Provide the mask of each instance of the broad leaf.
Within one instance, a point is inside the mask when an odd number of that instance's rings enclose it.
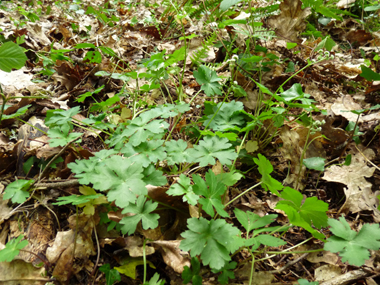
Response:
[[[74,142],[76,143],[80,143],[81,141],[80,137],[84,134],[80,133],[70,133],[70,129],[64,126],[60,127],[57,126],[48,130],[49,144],[51,147],[64,146],[74,139],[78,138],[79,139]]]
[[[228,284],[229,279],[235,279],[235,276],[233,271],[236,267],[237,266],[237,262],[233,261],[233,262],[228,263],[220,270],[212,270],[213,273],[223,272],[218,276],[218,280],[220,284]]]
[[[380,74],[375,72],[371,69],[363,65],[361,66],[362,74],[361,72],[360,76],[368,80],[369,81],[379,81],[380,79]]]
[[[80,107],[78,106],[67,110],[48,110],[46,115],[45,124],[50,127],[57,126],[71,125],[72,119],[73,116],[78,114],[80,111]]]
[[[235,158],[237,157],[237,153],[231,148],[232,144],[228,143],[228,139],[224,138],[212,137],[208,136],[199,142],[199,145],[195,145],[193,149],[189,149],[189,154],[194,157],[195,161],[199,163],[200,166],[206,166],[209,164],[214,165],[216,162],[215,158],[219,159],[220,163],[230,165]]]
[[[167,154],[167,161],[168,165],[172,165],[187,162],[189,163],[194,162],[194,158],[189,154],[189,150],[187,148],[187,142],[183,140],[179,139],[180,140],[173,140],[166,142],[165,147]]]
[[[246,229],[247,233],[254,229],[265,227],[267,225],[271,224],[276,219],[278,215],[274,214],[264,215],[266,216],[261,217],[258,215],[252,212],[248,211],[245,212],[235,207],[234,212],[236,217],[242,226]]]
[[[226,221],[221,219],[213,220],[209,221],[202,217],[198,218],[191,218],[187,220],[189,229],[180,235],[185,239],[181,241],[180,249],[187,251],[190,251],[191,256],[194,257],[200,254],[204,265],[209,265],[213,269],[221,269],[225,264],[227,262],[231,260],[230,253],[235,247],[235,241],[237,241],[233,238],[239,234],[239,230],[231,225],[226,223]]]
[[[232,101],[233,102],[225,103],[221,102],[212,108],[212,113],[208,114],[207,118],[203,124],[203,125],[208,127],[216,131],[239,130],[243,125],[245,121],[243,116],[239,112],[244,109],[242,102],[238,102]]]
[[[25,236],[21,235],[14,239],[10,240],[0,252],[0,262],[10,262],[19,254],[20,250],[24,248],[28,243],[27,239],[22,241],[20,240]]]
[[[143,173],[143,168],[141,164],[137,162],[133,162],[126,158],[124,159],[119,156],[114,156],[105,159],[94,167],[91,172],[87,172],[84,179],[89,181],[93,184],[93,188],[102,191],[108,191],[107,196],[110,202],[115,201],[116,205],[122,208],[126,207],[130,203],[132,204],[136,202],[136,196],[147,194],[147,188],[145,187],[146,183],[142,180],[144,176]]]
[[[146,282],[142,285],[163,285],[165,284],[165,280],[160,280],[160,275],[156,272],[153,277],[148,281],[150,282]]]
[[[20,179],[11,183],[6,187],[5,192],[3,198],[4,200],[11,199],[13,203],[22,203],[26,201],[30,194],[27,190],[29,189],[30,185],[34,183],[34,180],[24,180]]]
[[[220,95],[222,94],[221,89],[222,86],[217,82],[221,80],[222,79],[217,76],[216,72],[203,65],[201,65],[198,69],[198,70],[193,72],[194,76],[199,84],[201,85],[201,89],[204,90],[206,95],[209,96],[216,95],[214,94]]]
[[[164,141],[162,140],[152,140],[150,141],[146,141],[135,147],[130,142],[124,145],[125,146],[121,149],[121,153],[122,153],[132,161],[136,161],[141,163],[145,168],[151,163],[156,163],[157,161],[161,161],[165,160],[167,153],[166,155],[165,149],[162,145]]]
[[[226,192],[226,186],[218,180],[217,176],[213,173],[211,169],[205,174],[206,182],[198,175],[193,175],[194,186],[193,187],[195,194],[200,195],[204,197],[199,199],[199,203],[203,205],[202,209],[209,215],[213,217],[215,213],[214,212],[214,207],[217,213],[223,217],[228,217],[228,213],[224,209],[224,205],[222,204],[221,197]]]
[[[146,201],[146,197],[140,196],[137,200],[136,204],[130,204],[122,210],[122,214],[131,213],[136,215],[124,217],[120,222],[122,225],[121,230],[123,234],[133,234],[135,231],[138,223],[142,220],[142,227],[146,230],[150,228],[153,229],[158,226],[158,220],[160,216],[157,214],[150,213],[158,207],[158,203],[150,201]]]
[[[358,233],[352,230],[346,220],[340,216],[339,221],[334,219],[329,219],[328,223],[331,227],[330,229],[334,236],[330,237],[325,244],[324,249],[336,253],[337,251],[342,258],[342,262],[348,261],[349,264],[357,266],[361,266],[370,258],[370,254],[369,250],[379,250],[380,246],[380,230],[378,224],[364,224]]]
[[[19,46],[13,42],[9,41],[0,46],[0,69],[6,72],[11,72],[13,68],[14,69],[19,69],[24,66],[27,59],[23,49]]]
[[[242,1],[240,0],[223,0],[220,5],[220,9],[221,11],[225,11],[231,7],[232,6]]]
[[[328,218],[326,213],[328,209],[328,204],[320,200],[315,197],[310,197],[305,199],[303,205],[301,205],[303,199],[303,195],[299,192],[287,186],[281,194],[281,196],[284,200],[278,202],[275,209],[280,209],[286,212],[289,206],[293,208],[297,213],[299,213],[301,218],[306,221],[310,226],[313,221],[314,226],[319,229],[323,227],[327,226],[327,220]]]
[[[183,195],[183,201],[187,202],[192,205],[196,205],[198,201],[199,197],[199,196],[194,193],[190,178],[187,177],[183,174],[181,174],[177,182],[178,183],[173,184],[166,193],[169,195],[174,196],[178,196]]]
[[[191,260],[191,269],[187,266],[184,267],[184,271],[182,272],[182,276],[183,282],[187,284],[188,283],[191,281],[192,281],[193,285],[202,285],[202,277],[199,275],[200,271],[200,263],[198,259],[199,258],[193,257]]]
[[[263,155],[259,154],[258,153],[258,158],[253,158],[254,162],[258,165],[258,169],[260,173],[262,176],[261,180],[263,183],[264,189],[269,190],[278,196],[280,196],[279,192],[278,191],[282,189],[283,185],[278,181],[270,176],[270,173],[273,172],[273,167],[268,159],[266,159]]]
[[[20,116],[26,113],[26,112],[31,105],[27,105],[23,107],[18,109],[15,113],[8,115],[3,114],[1,118],[1,120],[3,120],[15,118]]]
[[[117,281],[121,281],[121,277],[119,273],[116,269],[110,269],[110,264],[108,263],[104,264],[98,269],[102,272],[105,273],[106,281],[106,285],[112,285]]]

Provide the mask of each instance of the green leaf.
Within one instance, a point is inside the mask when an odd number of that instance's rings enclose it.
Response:
[[[288,42],[287,44],[286,42],[286,47],[287,49],[291,49],[297,46],[297,43]]]
[[[14,69],[19,69],[24,66],[27,59],[27,58],[22,48],[16,44],[12,42],[7,42],[0,46],[0,69],[6,72],[11,72],[13,68]]]
[[[146,168],[144,169],[143,174],[144,176],[142,180],[148,185],[148,184],[156,186],[162,186],[166,184],[167,182],[167,180],[162,171],[158,170],[156,170],[155,166],[152,164],[151,164]]]
[[[62,197],[57,198],[57,202],[58,201],[60,202],[52,203],[53,205],[57,205],[59,206],[68,204],[77,205],[86,203],[90,201],[98,198],[103,195],[99,194],[95,194],[97,195],[80,195],[82,196],[77,195],[73,195]]]
[[[156,268],[152,262],[148,260],[144,261],[142,257],[132,258],[134,257],[126,257],[122,259],[123,263],[124,264],[118,267],[114,267],[118,272],[129,277],[133,279],[136,279],[136,267],[145,263],[151,267],[152,269],[156,269]]]
[[[368,6],[364,8],[364,11],[370,12],[371,11],[375,11],[380,9],[380,4],[377,5],[369,6]]]
[[[331,51],[332,49],[336,44],[330,37],[327,37],[324,39],[316,46],[315,51],[316,52],[321,49],[325,48],[327,51]]]
[[[89,43],[81,43],[74,46],[76,49],[92,48],[94,49],[97,47],[93,44]]]
[[[380,79],[380,74],[379,74],[375,72],[371,69],[363,65],[361,65],[362,74],[361,72],[360,76],[368,80],[369,81],[379,81]]]
[[[193,285],[202,285],[202,278],[199,274],[200,270],[200,263],[198,259],[199,258],[193,257],[191,260],[191,269],[187,266],[184,267],[184,271],[182,273],[182,278],[184,283],[186,284],[192,281]]]
[[[117,153],[114,149],[109,149],[111,150],[102,150],[94,154],[94,157],[91,157],[87,160],[78,160],[77,159],[75,163],[69,163],[68,166],[72,171],[72,172],[76,174],[76,179],[77,177],[80,183],[80,184],[84,185],[92,183],[92,178],[94,170],[95,172],[95,167],[98,165],[103,165],[103,161],[107,159],[109,157]]]
[[[380,233],[379,224],[364,224],[358,233],[352,230],[346,220],[340,216],[339,221],[334,219],[328,219],[328,224],[331,226],[330,230],[334,235],[328,239],[324,246],[324,249],[336,253],[337,251],[342,258],[342,262],[348,261],[349,264],[357,266],[361,266],[370,258],[370,254],[369,250],[379,250],[380,246]]]
[[[272,95],[270,96],[275,96],[275,94],[274,94],[265,86],[255,81],[254,81],[257,86],[258,88],[259,86],[260,91],[265,94]],[[274,97],[278,100],[277,98],[281,99],[278,101],[282,102],[283,100],[282,98],[276,95],[277,97],[278,98]]]
[[[108,191],[107,196],[109,202],[115,201],[116,205],[123,208],[136,202],[136,196],[145,195],[147,194],[147,188],[145,187],[146,183],[142,180],[144,176],[143,172],[143,168],[141,164],[119,156],[114,156],[105,159],[91,168],[91,163],[87,164],[82,164],[78,167],[74,167],[76,171],[81,171],[85,172],[85,175],[82,174],[76,175],[80,178],[85,178],[84,182],[89,182],[93,184],[93,188],[102,191]],[[84,165],[88,165],[90,169],[81,169]]]
[[[232,270],[236,268],[237,264],[238,263],[234,261],[229,263],[228,263],[220,270],[212,270],[213,273],[223,272],[218,276],[218,280],[220,284],[228,284],[229,279],[235,279],[235,276],[233,271]]]
[[[146,282],[145,281],[144,285],[164,285],[165,283],[165,281],[163,280],[159,280],[160,276],[157,272],[156,272],[152,278],[150,279],[148,283]]]
[[[209,164],[213,165],[216,164],[215,158],[219,159],[220,163],[230,165],[235,158],[237,157],[237,153],[231,148],[232,144],[228,143],[228,139],[224,138],[212,137],[208,136],[199,142],[199,145],[195,145],[193,149],[189,149],[189,154],[193,157],[196,162],[198,162],[201,167],[207,166]]]
[[[285,91],[280,94],[283,99],[287,102],[290,102],[296,99],[302,98],[304,93],[303,93],[301,84],[297,83],[294,83],[291,88]]]
[[[274,222],[278,215],[274,214],[264,215],[266,216],[261,217],[258,215],[252,212],[248,211],[245,212],[235,207],[234,212],[236,217],[242,226],[246,229],[247,233],[254,229],[261,228]]]
[[[177,62],[184,60],[185,56],[185,46],[181,47],[181,48],[174,51],[173,54],[169,55],[167,59],[165,61],[165,66],[167,67],[175,63],[179,63]]]
[[[229,217],[228,213],[224,210],[224,206],[221,200],[221,196],[225,194],[226,189],[227,189],[225,185],[218,180],[217,176],[213,173],[211,169],[205,174],[206,182],[198,175],[193,175],[194,187],[193,185],[194,194],[201,195],[205,198],[199,198],[199,203],[203,205],[202,209],[209,215],[212,217],[214,216],[214,208],[220,216],[225,217]]]
[[[117,94],[110,98],[109,98],[105,101],[100,102],[98,103],[94,103],[90,109],[90,112],[96,112],[98,111],[107,112],[112,106],[120,101],[120,97]]]
[[[233,171],[226,173],[222,173],[217,176],[219,181],[227,186],[232,186],[236,184],[240,179],[244,177],[245,176],[235,170],[231,170]]]
[[[186,162],[190,163],[195,161],[194,160],[190,154],[187,148],[187,142],[183,140],[179,139],[180,140],[175,140],[167,141],[165,144],[165,149],[167,153],[167,161],[168,165],[172,165]]]
[[[117,281],[121,281],[121,277],[119,273],[116,269],[110,269],[110,265],[111,264],[107,263],[103,265],[98,269],[102,272],[105,273],[106,280],[106,284],[108,285],[112,285]]]
[[[285,187],[284,191],[281,194],[281,196],[284,200],[277,202],[276,208],[283,210],[286,212],[288,211],[288,206],[292,207],[298,214],[299,212],[300,217],[310,225],[313,221],[314,226],[319,229],[323,227],[327,226],[327,220],[328,218],[326,213],[328,209],[328,204],[320,200],[315,197],[306,198],[304,203],[305,204],[301,205],[303,199],[303,195],[297,191],[289,187]]]
[[[258,165],[258,169],[259,171],[262,176],[261,180],[265,189],[269,190],[278,196],[280,196],[278,190],[280,190],[284,187],[281,183],[270,176],[270,173],[273,172],[273,167],[268,159],[266,159],[263,155],[259,154],[258,153],[258,158],[253,158],[254,162]]]
[[[20,116],[26,113],[26,112],[31,105],[27,105],[17,110],[16,113],[15,113],[8,115],[3,114],[1,120],[3,120],[15,118]]]
[[[83,212],[87,215],[94,215],[95,213],[95,207],[98,205],[105,204],[109,204],[106,197],[102,194],[98,194],[94,189],[88,186],[83,185],[79,187],[79,192],[85,196],[85,197],[94,196],[96,195],[97,197],[89,199],[87,202],[78,204],[79,207],[83,207]]]
[[[166,192],[168,195],[175,196],[179,196],[184,195],[183,197],[183,201],[188,203],[192,205],[196,205],[198,201],[199,197],[199,196],[194,193],[190,178],[187,177],[183,174],[181,174],[177,182],[178,183],[173,184]]]
[[[256,242],[260,242],[259,243],[267,246],[276,247],[287,244],[288,243],[284,241],[279,238],[274,237],[270,235],[262,234],[254,238]]]
[[[303,160],[303,163],[307,168],[316,170],[320,171],[324,171],[324,169],[325,159],[320,157],[311,157],[313,158],[308,158]]]
[[[308,280],[304,279],[299,279],[298,281],[299,285],[319,285],[319,282],[315,281],[316,282],[309,282]]]
[[[201,90],[204,90],[206,95],[209,96],[216,95],[214,94],[220,95],[222,94],[221,89],[222,86],[217,82],[221,80],[222,79],[217,76],[216,72],[203,65],[201,65],[198,69],[198,70],[193,72],[194,77],[195,77],[197,82],[201,85]]]
[[[244,117],[238,112],[244,109],[243,103],[239,102],[231,101],[233,102],[225,103],[221,102],[212,108],[212,113],[208,114],[207,118],[203,124],[203,125],[208,127],[216,131],[238,130],[242,127],[245,122]]]
[[[163,134],[168,129],[169,125],[168,123],[161,119],[148,122],[152,119],[150,113],[143,113],[142,115],[132,120],[128,126],[119,134],[115,133],[111,139],[106,141],[111,146],[115,146],[117,149],[122,146],[125,139],[129,137],[129,141],[132,146],[138,146],[140,143],[145,142],[150,138],[154,137],[155,134]]]
[[[102,56],[100,52],[98,51],[88,51],[83,59],[85,62],[94,63],[101,63],[102,59]]]
[[[180,248],[185,251],[190,251],[191,256],[194,257],[200,254],[204,265],[209,265],[213,269],[221,269],[225,264],[227,262],[231,260],[230,252],[234,251],[236,239],[233,238],[239,234],[239,230],[231,225],[226,223],[226,221],[221,219],[213,220],[209,221],[202,217],[198,218],[191,218],[187,220],[189,230],[188,230],[180,235],[185,239],[181,241]]]
[[[55,127],[48,130],[49,142],[50,147],[64,146],[74,139],[78,138],[78,140],[74,142],[76,143],[80,143],[81,141],[80,137],[84,134],[82,133],[70,133],[69,134],[70,130],[67,126],[63,126],[59,127]]]
[[[78,106],[65,111],[63,110],[48,110],[46,115],[45,124],[50,127],[57,126],[62,126],[70,124],[73,116],[78,114],[80,111],[80,107]]]
[[[6,187],[5,192],[3,198],[4,200],[11,199],[13,203],[20,203],[20,204],[26,201],[30,194],[27,190],[28,190],[30,186],[34,183],[34,180],[24,180],[20,179],[11,183]]]
[[[117,56],[117,55],[113,49],[109,47],[101,46],[98,48],[106,55],[113,57]]]
[[[28,245],[28,241],[26,240],[21,241],[21,239],[25,236],[21,235],[14,239],[10,240],[0,252],[0,262],[11,262],[19,253],[21,249]]]
[[[131,161],[138,161],[145,167],[152,163],[156,163],[156,162],[165,160],[167,155],[165,149],[162,145],[164,141],[162,140],[152,140],[150,141],[146,141],[135,147],[130,143],[125,144],[123,148],[121,149],[121,153],[123,153],[125,157],[129,157]]]
[[[242,1],[240,0],[223,0],[220,5],[220,9],[221,11],[225,11],[231,7],[232,6]]]
[[[157,214],[150,214],[158,207],[158,203],[150,201],[146,201],[146,197],[140,196],[137,200],[136,204],[130,204],[123,209],[122,214],[132,213],[136,215],[124,217],[119,223],[124,225],[121,228],[122,233],[132,235],[135,231],[138,223],[142,220],[142,227],[146,230],[150,228],[153,229],[158,226],[158,219],[161,217]]]

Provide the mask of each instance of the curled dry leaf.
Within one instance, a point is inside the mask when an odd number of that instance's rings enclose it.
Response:
[[[163,259],[165,263],[176,271],[176,272],[181,274],[183,271],[185,266],[191,267],[190,266],[190,260],[188,257],[184,257],[181,253],[181,250],[179,249],[180,241],[178,240],[173,240],[171,241],[154,241],[153,244],[160,246],[160,251],[162,255]]]

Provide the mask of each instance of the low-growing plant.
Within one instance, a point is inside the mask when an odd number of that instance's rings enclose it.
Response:
[[[247,7],[247,18],[236,20],[230,17],[234,12],[232,8],[241,1],[207,1],[196,9],[189,3],[185,3],[183,10],[176,18],[181,24],[184,46],[168,56],[165,50],[152,54],[139,64],[147,70],[142,73],[115,68],[114,72],[99,71],[96,75],[123,81],[122,91],[105,101],[97,100],[105,85],[78,96],[75,102],[82,103],[92,99],[89,117],[80,122],[73,118],[81,112],[80,106],[65,110],[47,110],[45,123],[49,128],[47,133],[50,147],[80,146],[83,134],[77,128],[103,133],[97,136],[105,147],[87,159],[77,159],[67,165],[81,186],[78,194],[58,198],[54,205],[73,205],[79,211],[92,216],[99,205],[103,207],[100,217],[101,223],[107,224],[107,230],[115,229],[125,236],[137,234],[139,228],[146,230],[158,228],[160,217],[157,210],[159,206],[169,207],[149,196],[147,185],[161,187],[168,184],[168,174],[178,176],[167,189],[167,196],[181,196],[183,201],[198,211],[187,219],[187,229],[181,233],[180,249],[190,253],[192,267],[185,267],[182,276],[184,283],[202,284],[201,265],[218,275],[218,283],[226,284],[235,278],[233,270],[239,265],[235,256],[243,251],[251,257],[242,262],[251,262],[251,285],[255,263],[269,258],[260,256],[287,254],[314,237],[324,243],[324,247],[302,252],[316,252],[326,250],[340,254],[342,261],[360,267],[370,256],[369,250],[378,250],[380,246],[380,229],[378,224],[366,224],[357,232],[352,230],[344,218],[329,219],[327,213],[329,205],[315,197],[306,197],[296,188],[286,187],[272,176],[274,170],[272,164],[261,152],[270,143],[280,127],[293,115],[290,110],[296,108],[302,112],[292,120],[309,129],[299,165],[323,172],[325,163],[322,157],[305,158],[306,151],[315,138],[309,140],[312,133],[320,131],[322,122],[312,120],[312,112],[320,112],[311,96],[303,92],[301,84],[296,83],[284,91],[284,86],[296,75],[315,64],[331,58],[329,52],[335,43],[327,37],[315,48],[318,53],[316,60],[309,60],[295,73],[294,65],[288,64],[288,71],[294,73],[273,92],[261,83],[262,74],[281,62],[277,56],[258,44],[258,40],[269,39],[274,35],[259,23],[260,8]],[[217,29],[244,24],[249,28],[236,31],[248,37],[243,49],[235,46],[235,37],[229,43],[218,38],[218,31],[214,29],[191,59],[197,68],[192,72],[201,90],[186,104],[182,84],[185,66],[179,67],[187,58],[187,40],[192,37],[184,34],[182,20],[188,15],[198,16],[209,11],[207,22],[218,21]],[[269,214],[262,217],[252,212],[229,208],[233,201],[260,186],[279,198],[275,209],[283,211],[288,219],[287,224],[279,225],[278,214]],[[81,49],[86,50],[85,62],[100,64],[104,55],[117,60],[117,54],[110,48],[89,43],[81,43],[70,49],[55,50],[52,46],[49,53],[42,55],[45,76],[54,73],[53,67],[57,60],[72,61],[66,53]],[[33,163],[38,162],[43,171],[36,180],[19,179],[6,186],[3,198],[18,204],[26,203],[34,192],[36,181],[41,179],[46,170],[60,159],[59,154],[48,162],[33,157],[23,166],[27,173]],[[203,91],[207,98],[198,118],[188,127],[189,142],[174,137],[173,131],[182,116],[192,108],[192,101]],[[226,203],[228,188],[234,185],[245,175],[236,168],[238,159],[256,168],[261,180]],[[220,78],[212,64],[202,64],[205,53],[215,44],[225,49],[231,73],[228,78]],[[20,46],[7,42],[0,47],[0,55],[7,59],[0,62],[0,69],[8,72],[25,64],[26,58]],[[259,90],[259,99],[253,114],[245,111],[243,103],[234,99],[246,95],[245,90],[235,82],[239,74],[247,77]],[[157,88],[171,99],[169,103],[142,110],[138,104],[140,95],[145,94]],[[0,261],[11,262],[26,245],[27,241],[20,237],[9,241],[0,253]],[[289,243],[282,237],[291,227],[300,227],[311,235],[307,240],[282,250],[278,249]],[[305,7],[311,7],[316,17],[322,16],[341,19],[337,10],[318,1],[303,1]],[[104,24],[112,26],[118,19],[107,6],[95,9],[89,5],[85,14],[92,14]],[[110,117],[122,109],[120,102],[127,96],[132,97],[132,114],[128,120],[111,121]],[[105,264],[99,268],[105,275],[107,285],[119,281],[123,268],[111,268],[110,264]],[[26,112],[28,105],[11,115],[3,115],[8,98],[3,95],[3,103],[0,120],[15,118]],[[143,285],[163,284],[158,272],[147,282],[145,249]],[[355,122],[347,127],[356,143],[361,135]],[[168,78],[177,87],[178,101],[171,97],[167,84]],[[124,215],[119,222],[111,221],[106,213],[119,210]],[[172,3],[163,16],[173,17],[173,11],[180,11],[180,3]],[[254,151],[242,150],[249,138],[256,143]],[[20,13],[32,21],[37,19],[37,14],[19,9]],[[377,79],[377,75],[362,67],[362,77]],[[126,88],[128,80],[136,80],[137,90],[131,91]],[[221,173],[208,168],[218,163],[224,167]],[[273,13],[279,8],[277,4],[269,6],[266,13]],[[148,79],[149,83],[139,87],[139,79]],[[299,284],[318,284],[300,278]],[[328,226],[333,235],[327,237],[324,230]],[[69,9],[78,12],[81,7],[77,4]],[[310,35],[317,35],[310,25]],[[251,55],[251,50],[261,55]],[[289,49],[297,44],[288,44]]]

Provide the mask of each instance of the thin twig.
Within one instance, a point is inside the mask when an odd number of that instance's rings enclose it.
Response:
[[[284,266],[279,269],[275,270],[267,271],[272,274],[277,274],[292,266],[293,265],[306,257],[309,253],[305,253],[301,255],[301,256],[294,260],[288,263]]]

